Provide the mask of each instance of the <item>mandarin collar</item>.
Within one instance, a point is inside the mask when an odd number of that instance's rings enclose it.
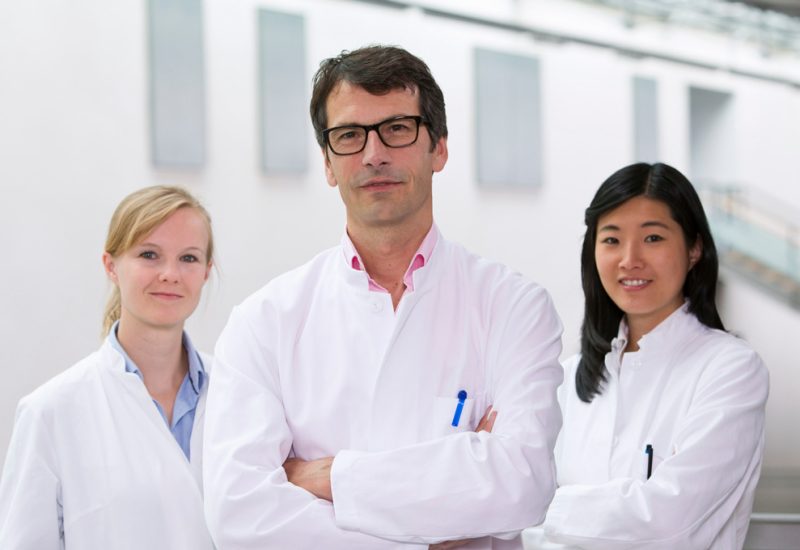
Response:
[[[641,337],[638,342],[639,354],[648,355],[672,349],[676,344],[684,341],[690,334],[695,333],[702,324],[689,310],[689,301],[685,300],[683,304],[649,332]],[[616,364],[620,363],[622,354],[627,346],[629,333],[626,319],[624,315],[619,326],[618,334],[611,342],[611,353],[615,359]]]

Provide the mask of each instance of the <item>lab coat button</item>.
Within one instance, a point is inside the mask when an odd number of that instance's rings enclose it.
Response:
[[[381,312],[383,308],[383,304],[382,303],[378,301],[374,301],[373,303],[372,301],[372,308],[375,313],[377,313]]]

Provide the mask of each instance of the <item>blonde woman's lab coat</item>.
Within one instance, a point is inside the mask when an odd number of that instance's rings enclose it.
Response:
[[[606,358],[608,380],[600,394],[587,404],[578,399],[574,384],[578,356],[566,364],[565,382],[560,391],[565,424],[556,448],[559,487],[543,526],[548,540],[590,549],[736,550],[743,547],[760,470],[764,443],[764,413],[768,390],[768,372],[758,355],[740,338],[702,325],[685,304],[639,341],[639,352],[622,354],[627,343],[624,323]],[[648,481],[645,448],[649,443],[653,449],[652,475]]]
[[[0,547],[4,550],[207,550],[214,549],[203,518],[201,483],[201,449],[206,383],[197,406],[191,442],[190,463],[173,437],[139,377],[126,371],[123,357],[106,341],[99,350],[43,385],[20,402],[0,486]],[[204,357],[204,365],[210,365],[210,358]]]
[[[559,361],[561,325],[546,291],[503,266],[479,258],[440,237],[427,264],[414,272],[414,291],[403,296],[395,313],[389,294],[369,291],[367,274],[353,269],[340,246],[322,253],[308,264],[274,280],[235,309],[217,345],[206,420],[204,471],[208,524],[218,548],[229,550],[276,548],[337,550],[427,548],[428,543],[457,538],[481,538],[469,548],[521,548],[518,532],[544,513],[555,487],[552,449],[561,420],[555,391],[563,376]],[[333,505],[288,482],[281,464],[291,454],[305,460],[335,455],[331,474]],[[499,412],[492,434],[473,432],[489,403]],[[451,426],[461,389],[468,393],[458,426]]]

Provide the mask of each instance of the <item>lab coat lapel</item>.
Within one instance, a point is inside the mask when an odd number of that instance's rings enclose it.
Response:
[[[426,265],[415,272],[415,290],[403,296],[397,308],[393,331],[384,351],[376,379],[370,426],[369,445],[370,451],[396,447],[405,443],[413,443],[419,441],[418,424],[408,419],[417,415],[415,401],[420,396],[419,385],[426,382],[419,379],[420,369],[409,368],[409,362],[419,355],[412,352],[426,346],[428,342],[418,338],[418,334],[410,337],[415,341],[408,341],[409,334],[406,328],[410,317],[420,304],[436,286],[439,280],[438,274],[446,258],[447,250],[446,243],[440,238],[434,252]],[[397,406],[398,399],[402,401],[404,406]],[[391,426],[391,431],[385,428]]]
[[[178,476],[188,476],[198,497],[202,499],[200,487],[200,478],[193,475],[192,467],[161,416],[142,381],[136,374],[127,372],[124,365],[124,359],[106,342],[102,351],[105,354],[111,354],[104,363],[110,367],[106,371],[106,383],[119,389],[120,391],[107,392],[109,396],[117,394],[127,398],[133,406],[127,406],[124,398],[119,403],[109,402],[109,407],[115,410],[121,417],[123,429],[145,430],[149,433],[147,442],[156,447],[152,453],[142,452],[140,459],[152,461],[152,468],[168,469]],[[192,433],[192,444],[199,434],[201,440],[202,434]],[[196,415],[195,424],[199,421]]]

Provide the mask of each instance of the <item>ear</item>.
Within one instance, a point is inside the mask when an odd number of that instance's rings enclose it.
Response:
[[[697,263],[700,259],[702,255],[702,242],[699,236],[698,236],[695,242],[692,246],[689,251],[689,270],[691,270]]]
[[[204,278],[204,282],[208,280],[210,273],[210,271],[213,266],[213,262],[211,260],[206,266]]]
[[[436,144],[432,154],[433,156],[432,168],[434,173],[439,172],[443,169],[448,159],[447,139],[445,137],[441,137]]]
[[[107,276],[114,284],[118,284],[118,279],[116,271],[116,267],[114,259],[109,252],[103,252],[102,257],[102,262]]]
[[[338,183],[332,169],[328,152],[327,146],[321,149],[323,157],[326,177],[328,184],[332,187],[336,187]]]

